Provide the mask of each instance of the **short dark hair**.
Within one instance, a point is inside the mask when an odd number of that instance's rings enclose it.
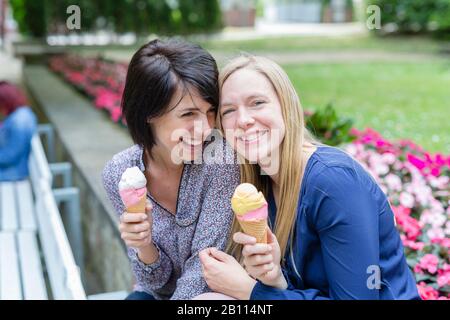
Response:
[[[148,123],[149,119],[163,115],[169,108],[174,107],[168,105],[180,85],[185,88],[195,88],[202,98],[217,109],[219,103],[218,70],[216,61],[208,52],[198,45],[176,39],[171,39],[164,41],[156,39],[144,45],[134,54],[128,67],[126,81],[121,103],[122,113],[125,118],[129,131],[134,142],[150,150],[155,144],[155,137]]]

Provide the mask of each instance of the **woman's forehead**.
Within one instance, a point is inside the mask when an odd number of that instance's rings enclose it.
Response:
[[[196,88],[188,85],[184,87],[178,86],[176,91],[172,99],[171,99],[174,103],[171,108],[172,110],[197,109],[201,110],[210,108],[211,104],[204,99]]]
[[[257,97],[266,97],[274,93],[272,84],[267,78],[266,76],[255,70],[249,69],[241,69],[236,71],[225,81],[221,91],[221,104],[224,105],[232,101],[230,100],[241,99],[248,100]]]

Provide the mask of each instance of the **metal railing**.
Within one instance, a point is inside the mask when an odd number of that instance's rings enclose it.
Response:
[[[33,137],[29,163],[30,171],[30,178],[36,201],[36,210],[38,218],[39,232],[53,295],[55,299],[86,299],[86,295],[82,284],[84,265],[83,239],[79,195],[79,189],[72,186],[72,166],[69,162],[55,163],[55,147],[54,132],[51,125],[39,125],[37,134]],[[52,159],[54,163],[49,163],[41,141],[41,136],[46,139],[48,159]],[[54,183],[57,176],[62,176],[62,188],[54,188]],[[59,207],[63,206],[66,223],[65,229]]]

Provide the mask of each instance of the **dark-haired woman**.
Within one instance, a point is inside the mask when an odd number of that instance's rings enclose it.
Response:
[[[210,139],[219,101],[217,64],[210,54],[197,45],[175,40],[164,41],[154,40],[140,48],[134,55],[129,65],[122,102],[122,111],[135,145],[117,154],[106,165],[103,172],[104,186],[115,209],[120,216],[120,233],[128,248],[128,252],[137,283],[134,291],[127,299],[190,299],[209,291],[203,276],[198,252],[207,247],[225,248],[232,220],[230,198],[239,181],[239,167],[233,163],[234,156],[222,138]],[[141,214],[127,213],[119,195],[118,184],[122,174],[126,169],[134,166],[140,168],[147,180],[148,209]],[[205,160],[205,154],[212,156]]]
[[[3,80],[0,84],[0,118],[4,119],[0,123],[0,181],[16,181],[24,179],[28,177],[28,159],[30,151],[31,139],[36,129],[37,121],[35,116],[28,104],[25,95],[18,87]]]

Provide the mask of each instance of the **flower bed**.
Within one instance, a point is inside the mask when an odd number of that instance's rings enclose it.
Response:
[[[361,163],[374,178],[388,197],[393,210],[403,243],[408,264],[413,271],[417,282],[419,291],[423,299],[445,299],[450,298],[450,265],[449,261],[450,249],[450,191],[449,187],[450,173],[450,156],[439,154],[430,154],[426,152],[419,146],[410,141],[405,140],[395,143],[386,140],[378,133],[370,128],[360,132],[354,128],[351,133],[356,136],[356,140],[344,148]]]
[[[410,141],[391,142],[385,139],[378,133],[371,129],[360,131],[352,129],[351,133],[353,141],[343,147],[347,151],[363,165],[379,184],[383,191],[387,194],[395,215],[398,229],[403,243],[408,264],[413,272],[417,282],[422,299],[450,299],[450,211],[449,207],[450,197],[450,155],[429,154],[419,146]],[[99,58],[86,58],[70,55],[52,57],[49,61],[49,67],[84,94],[88,96],[96,108],[107,111],[112,121],[126,125],[120,111],[120,101],[124,86],[127,68],[126,64],[115,63]],[[325,114],[313,121],[316,127],[320,119],[334,119],[333,123],[339,123],[329,109]],[[342,131],[343,125],[336,125],[336,132]],[[325,128],[319,128],[324,132],[330,132]],[[307,119],[314,114],[306,113]],[[340,137],[341,142],[349,139]]]
[[[117,123],[126,124],[121,115],[121,111],[120,106],[122,93],[124,89],[127,68],[127,64],[111,62],[100,58],[83,57],[75,55],[58,55],[49,59],[49,68],[88,97],[96,108],[106,111],[113,122]]]

